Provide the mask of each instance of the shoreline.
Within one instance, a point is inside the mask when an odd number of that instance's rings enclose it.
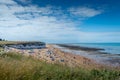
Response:
[[[31,56],[39,60],[42,60],[46,62],[54,64],[54,63],[56,64],[60,64],[58,63],[72,67],[77,67],[75,66],[82,67],[88,69],[96,68],[100,68],[103,67],[101,68],[107,67],[105,68],[114,67],[119,67],[119,65],[117,64],[113,64],[111,65],[112,64],[108,62],[114,62],[114,63],[118,60],[117,59],[113,60],[109,60],[108,58],[102,56],[106,56],[106,54],[102,54],[100,57],[100,53],[97,52],[98,50],[98,48],[96,52],[96,50],[95,48],[95,52],[92,48],[92,51],[90,50],[91,51],[87,50],[88,51],[78,50],[78,47],[77,50],[74,50],[66,47],[62,47],[58,45],[52,44],[46,44],[46,48],[40,49],[20,49],[12,48],[11,46],[10,50],[9,48],[7,52],[16,52],[22,54],[26,56]]]
[[[71,45],[61,44],[63,45],[57,44],[53,46],[56,47],[62,50],[63,51],[68,52],[74,54],[78,54],[76,55],[82,56],[87,58],[92,59],[98,63],[102,64],[100,65],[105,65],[115,67],[119,67],[120,65],[120,56],[117,54],[110,54],[105,52],[101,52],[99,51],[104,49],[96,48],[82,47]]]
[[[20,49],[10,48],[8,52],[16,52],[22,54],[26,56],[31,56],[35,58],[36,59],[44,61],[48,63],[56,64],[60,64],[59,63],[63,65],[65,65],[71,67],[79,67],[89,69],[97,68],[102,67],[102,66],[98,64],[93,60],[79,55],[70,53],[71,52],[65,52],[58,48],[53,45],[49,44],[48,45],[47,43],[46,48],[40,49],[27,49],[29,50],[24,49]]]
[[[64,60],[64,62],[62,62],[62,63],[71,67],[77,67],[75,66],[82,67],[87,69],[100,68],[104,68],[105,66],[106,65],[102,65],[98,63],[94,60],[83,56],[76,54],[71,53],[73,52],[69,52],[65,51],[58,47],[55,46],[57,45],[49,44],[47,46],[49,50],[51,50],[54,54],[58,56]]]
[[[97,51],[104,50],[106,49],[98,48],[93,48],[87,47],[77,46],[64,44],[55,44],[59,46],[68,48],[73,50],[77,50],[88,51]]]

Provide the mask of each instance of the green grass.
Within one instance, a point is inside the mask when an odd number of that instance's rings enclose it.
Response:
[[[18,41],[0,41],[0,45],[11,44],[16,44],[21,42]]]
[[[120,80],[120,70],[108,69],[94,69],[90,70],[76,67],[77,68],[70,68],[70,67],[59,64],[54,64],[46,63],[42,61],[40,61],[31,57],[27,57],[17,53],[12,53],[12,52],[10,53],[5,53],[1,55],[0,56],[0,80]]]
[[[17,44],[26,43],[30,43],[39,42],[37,41],[0,41],[0,47],[3,45],[13,44]]]

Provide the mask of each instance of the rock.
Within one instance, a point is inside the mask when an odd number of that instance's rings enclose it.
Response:
[[[60,62],[64,62],[64,59],[61,59]]]

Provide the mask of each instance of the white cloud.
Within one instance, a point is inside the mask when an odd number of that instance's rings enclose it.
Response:
[[[103,40],[109,40],[105,37],[107,37],[110,39],[115,37],[112,35],[117,35],[115,38],[119,36],[120,33],[115,33],[117,32],[111,33],[99,33],[83,32],[79,30],[76,26],[78,25],[75,21],[71,20],[68,14],[65,14],[66,12],[67,11],[68,13],[76,15],[80,17],[92,17],[96,15],[101,14],[101,11],[89,8],[84,7],[76,9],[75,8],[71,8],[68,10],[62,10],[60,7],[47,6],[45,7],[32,6],[32,5],[24,7],[11,0],[7,0],[7,2],[4,0],[0,0],[0,37],[2,37],[9,40],[40,40],[48,42],[73,42],[73,41],[77,42],[88,41],[92,41],[96,40],[99,41],[103,39],[101,38],[106,38]],[[22,2],[26,1],[27,0],[22,0]],[[6,5],[9,4],[11,5]],[[117,40],[119,40],[118,38]]]
[[[70,11],[71,14],[81,17],[91,17],[101,14],[103,12],[100,10],[98,10],[86,7],[79,7],[75,8],[77,7],[71,7],[73,8],[69,8],[68,11]]]
[[[6,0],[8,1],[4,0],[0,0],[0,4],[15,4],[17,3],[12,0]]]

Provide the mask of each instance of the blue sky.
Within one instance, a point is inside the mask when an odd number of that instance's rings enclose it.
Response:
[[[8,40],[31,41],[42,41],[50,43],[78,43],[82,42],[86,43],[101,42],[120,42],[120,4],[119,6],[120,1],[118,0],[68,0],[0,0],[0,37]]]

